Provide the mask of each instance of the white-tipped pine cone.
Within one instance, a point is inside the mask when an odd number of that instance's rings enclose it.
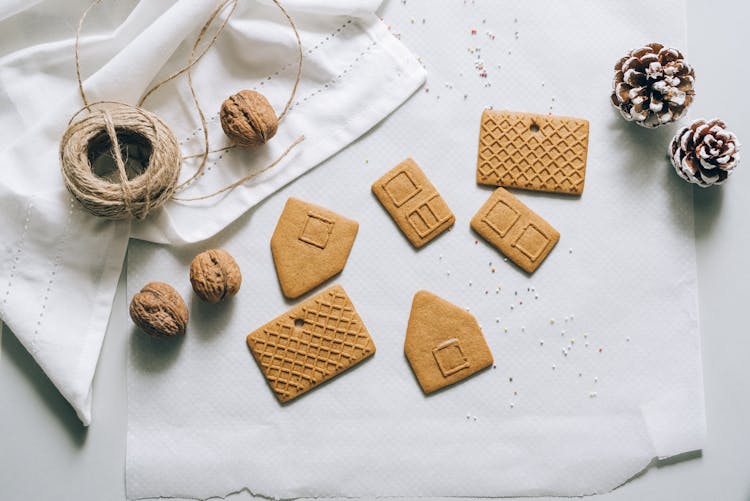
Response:
[[[670,157],[673,165],[678,175],[687,181],[703,187],[724,183],[733,170],[738,165],[740,158],[740,144],[735,134],[727,130],[724,122],[718,119],[706,120],[700,119],[693,122],[690,126],[682,128],[672,140],[670,148]]]
[[[658,43],[651,43],[644,47],[633,50],[616,63],[611,100],[614,106],[618,108],[624,118],[644,127],[653,128],[672,122],[682,117],[693,100],[694,96],[693,86],[695,77],[693,68],[686,63],[681,52],[673,48],[667,48]]]

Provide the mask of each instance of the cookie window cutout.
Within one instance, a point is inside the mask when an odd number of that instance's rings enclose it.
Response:
[[[468,359],[464,354],[458,339],[452,338],[441,343],[432,350],[433,355],[438,366],[444,377],[448,377],[462,370],[470,367]]]
[[[417,185],[407,170],[400,170],[382,184],[382,188],[389,196],[395,207],[400,207],[409,200],[418,194],[422,191],[422,187]]]
[[[308,213],[301,235],[299,236],[299,240],[319,248],[320,249],[325,249],[334,226],[335,222],[331,220],[313,213]]]
[[[438,194],[437,193],[409,214],[407,218],[414,231],[418,234],[420,238],[425,239],[432,233],[440,229],[442,225],[448,222],[453,216]]]
[[[502,201],[498,201],[486,214],[482,220],[502,238],[511,230],[520,217],[520,213],[511,207],[506,203]]]
[[[512,245],[518,249],[532,261],[535,261],[544,251],[549,243],[550,239],[540,230],[534,224],[530,223],[518,237],[518,238]]]

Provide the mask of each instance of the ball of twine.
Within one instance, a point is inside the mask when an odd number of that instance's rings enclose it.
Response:
[[[60,146],[60,156],[64,181],[68,190],[91,214],[109,219],[143,219],[153,210],[161,206],[171,198],[175,190],[181,166],[181,156],[178,142],[173,132],[156,115],[141,108],[121,103],[110,103],[104,108],[83,108],[90,112],[81,119],[71,122],[64,134]],[[126,164],[128,160],[128,142],[144,143],[148,153],[146,163],[137,175],[129,179]],[[96,148],[103,144],[108,145],[116,169],[109,179],[97,175],[92,165],[97,152]]]

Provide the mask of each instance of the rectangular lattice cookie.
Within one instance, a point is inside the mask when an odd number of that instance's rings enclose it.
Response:
[[[334,377],[374,354],[376,350],[372,339],[342,286],[333,286],[299,305],[247,335],[247,343],[266,380],[280,402],[286,402],[306,392],[325,381]]]
[[[564,193],[580,195],[584,188],[589,132],[589,122],[584,119],[506,111],[484,110],[481,120],[476,176],[477,183],[539,191]]]

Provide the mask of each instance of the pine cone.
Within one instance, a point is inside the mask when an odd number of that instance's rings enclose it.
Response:
[[[697,184],[702,187],[724,183],[733,170],[738,165],[740,158],[740,144],[735,135],[727,130],[723,121],[716,119],[708,121],[699,118],[688,127],[682,128],[672,140],[670,148],[670,157],[677,174],[688,182]]]
[[[651,43],[644,47],[633,50],[626,56],[619,60],[615,66],[615,73],[611,98],[613,105],[618,108],[625,119],[645,127],[652,128],[672,122],[682,117],[693,100],[694,96],[693,86],[695,77],[693,68],[686,63],[681,52],[673,48],[666,48],[658,43]]]

